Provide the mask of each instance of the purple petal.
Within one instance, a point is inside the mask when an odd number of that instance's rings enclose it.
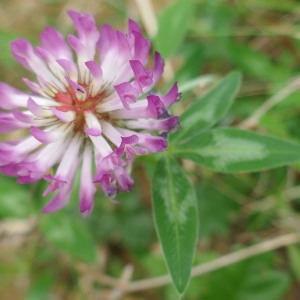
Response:
[[[115,85],[114,88],[117,92],[119,96],[122,103],[126,109],[130,109],[129,103],[135,103],[137,98],[139,94],[138,90],[133,87],[132,86],[129,82],[125,82],[118,85]]]
[[[91,146],[87,144],[84,149],[83,156],[80,187],[80,212],[84,215],[82,216],[86,217],[90,214],[93,209],[94,203],[94,197],[96,190],[95,186],[92,180],[92,151]]]
[[[130,60],[130,65],[136,79],[140,85],[141,89],[142,88],[146,86],[150,86],[153,82],[153,74],[151,69],[144,69],[144,68],[141,62],[137,60]]]
[[[122,144],[126,145],[130,144],[134,144],[138,143],[139,139],[137,135],[131,135],[133,136],[122,137]]]
[[[141,119],[137,120],[131,120],[126,122],[126,126],[133,129],[146,129],[150,131],[154,131],[167,132],[171,131],[179,125],[179,117],[175,116],[174,116],[163,119],[155,120],[150,119],[150,120]]]
[[[127,57],[129,59],[131,52],[130,46],[126,37],[124,33],[119,31],[117,31],[117,39],[118,51],[123,57]]]
[[[153,118],[157,118],[161,115],[165,113],[165,109],[163,105],[158,96],[153,95],[149,95],[151,96],[148,96],[146,102],[147,102],[147,106],[139,107],[131,107],[130,110],[122,109],[116,110],[111,113],[111,117],[117,119],[126,119]]]
[[[89,14],[80,13],[73,11],[68,11],[68,13],[74,24],[78,33],[80,42],[85,46],[84,48],[85,54],[88,58],[92,60],[94,57],[96,50],[96,46],[98,42],[100,35],[99,30],[98,30],[93,16]]]
[[[125,169],[126,163],[122,160],[114,153],[104,157],[96,167],[96,174],[93,181],[95,183],[100,183],[102,187],[103,192],[109,197],[114,197],[117,191],[118,186],[123,190],[129,191],[132,187],[133,181],[127,173]]]
[[[46,27],[42,34],[41,35],[41,45],[48,51],[57,59],[63,59],[72,60],[72,53],[64,38],[61,33],[57,30],[51,27]]]
[[[34,122],[34,117],[32,115],[28,114],[25,113],[19,110],[15,109],[12,112],[15,118],[20,121],[24,123],[31,124]]]
[[[22,78],[23,82],[34,92],[38,94],[41,94],[42,90],[40,86],[37,83],[33,82],[26,78]]]
[[[93,209],[94,205],[94,194],[96,190],[95,188],[93,192],[82,193],[80,197],[80,211],[84,217],[85,217],[89,216]]]
[[[158,96],[154,95],[149,95],[147,98],[149,104],[148,106],[148,110],[152,112],[151,113],[157,117],[158,117],[165,113],[166,111],[166,110],[163,104]]]
[[[160,98],[162,102],[165,106],[165,107],[169,107],[170,106],[174,103],[180,100],[181,95],[182,94],[178,92],[178,88],[177,81],[165,95],[160,97]]]
[[[92,136],[99,136],[103,133],[102,132],[101,126],[98,119],[93,113],[89,112],[85,112],[84,117],[85,115],[85,118],[86,124],[88,128],[84,130],[84,132]]]
[[[17,61],[20,63],[26,68],[30,70],[32,69],[28,63],[28,59],[32,56],[33,52],[33,49],[31,44],[25,39],[18,39],[10,43],[11,47],[11,51],[16,61]]]
[[[101,61],[103,62],[105,59],[108,53],[108,52],[117,47],[117,35],[116,31],[109,25],[105,24],[101,26],[100,37],[98,44],[99,51],[101,56]]]
[[[103,76],[103,74],[100,66],[93,61],[87,61],[89,62],[85,62],[85,64],[90,71],[94,79],[98,80],[102,80]]]
[[[35,102],[30,96],[27,103],[27,107],[30,112],[35,115],[38,116],[42,115],[42,107]]]
[[[70,111],[64,112],[60,110],[55,108],[50,108],[51,112],[59,119],[63,122],[66,123],[68,123],[74,121],[76,116],[74,112],[72,111]]]
[[[161,136],[152,136],[149,134],[139,134],[139,142],[144,148],[148,149],[150,153],[162,152],[166,151],[167,147],[167,139]]]
[[[72,48],[74,49],[77,54],[78,55],[79,55],[84,51],[84,47],[80,40],[75,36],[73,35],[68,35],[67,39]]]
[[[134,40],[134,56],[133,54],[134,59],[140,61],[144,66],[148,61],[148,60],[150,52],[151,44],[149,40],[144,38],[143,35],[137,32],[133,32]]]
[[[24,176],[28,174],[28,171],[22,167],[19,163],[10,163],[6,165],[1,167],[1,170],[4,175],[9,176],[19,176],[21,174],[25,175]]]
[[[116,184],[113,176],[109,173],[103,173],[95,176],[94,181],[96,183],[100,183],[101,185],[102,190],[105,194],[107,196],[112,198],[116,196],[117,190]]]
[[[47,179],[45,178],[49,179],[52,178],[52,181],[47,188],[43,193],[43,195],[44,197],[57,190],[58,189],[62,188],[67,182],[58,178],[56,178],[52,176],[46,176],[43,178]]]
[[[132,188],[134,183],[134,181],[133,180],[124,169],[119,169],[116,173],[117,179],[120,186],[122,190],[130,192]]]
[[[46,214],[52,213],[62,208],[68,203],[70,196],[71,191],[69,190],[67,191],[61,191],[50,200],[43,209],[42,211],[45,215]]]
[[[86,94],[86,91],[83,86],[80,85],[74,81],[67,77],[66,78],[67,81],[73,89],[75,91],[79,92],[83,94]]]
[[[79,13],[75,11],[69,10],[68,13],[74,24],[79,35],[80,39],[87,39],[96,38],[96,40],[99,36],[99,32],[98,30],[93,16],[89,14]]]
[[[69,75],[77,74],[77,68],[74,62],[70,60],[64,59],[58,59],[57,62]]]
[[[23,93],[16,89],[2,82],[0,82],[0,107],[4,109],[11,109],[21,107],[26,107],[27,105],[27,101],[29,96],[27,94]]]
[[[102,131],[96,128],[87,128],[89,129],[85,129],[84,132],[89,135],[94,136],[100,136],[102,132]]]
[[[164,68],[164,61],[161,56],[158,52],[155,52],[154,60],[153,75],[153,82],[155,85],[161,76],[163,72]]]
[[[11,43],[11,49],[12,53],[16,60],[22,64],[26,68],[33,71],[39,76],[43,75],[44,78],[46,78],[48,85],[49,83],[53,84],[59,88],[63,89],[63,85],[49,69],[47,65],[44,60],[37,56],[33,49],[31,45],[27,40],[23,39],[19,39]]]
[[[0,112],[0,133],[6,133],[14,131],[21,128],[25,128],[29,126],[28,124],[19,121],[21,121],[22,120],[18,120],[13,113],[4,113]]]
[[[46,132],[39,129],[37,127],[31,126],[30,131],[32,135],[33,136],[40,142],[44,144],[48,144],[54,142],[59,138],[59,134],[55,131]]]
[[[133,136],[121,137],[122,141],[120,146],[116,150],[117,155],[120,157],[122,156],[126,149],[126,146],[133,144],[134,144],[138,143],[139,139],[137,135],[131,135]]]
[[[35,47],[34,49],[34,53],[42,59],[44,60],[48,63],[53,59],[52,55],[46,50],[41,47]]]
[[[136,32],[141,33],[141,29],[140,25],[133,20],[131,19],[129,19],[128,22],[129,33],[131,33]]]
[[[139,141],[139,139],[137,135],[131,135],[133,136],[122,137],[122,141],[120,147],[116,149],[116,153],[120,158],[125,152],[126,156],[126,160],[130,162],[133,162],[136,155],[140,154],[146,154],[146,152],[145,150],[141,148],[136,146],[136,145]]]

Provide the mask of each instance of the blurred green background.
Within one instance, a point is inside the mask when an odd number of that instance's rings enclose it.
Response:
[[[154,42],[154,49],[158,49],[166,59],[166,72],[160,86],[163,93],[175,79],[183,87],[196,77],[207,75],[222,76],[233,70],[240,70],[243,74],[243,85],[231,111],[222,122],[223,126],[236,126],[270,98],[278,93],[300,74],[300,1],[292,0],[223,0],[133,1],[104,0],[90,1],[28,0],[24,1],[0,0],[0,79],[20,89],[26,89],[20,78],[32,76],[13,61],[8,45],[13,38],[24,37],[37,44],[39,35],[45,26],[53,25],[65,34],[75,31],[66,13],[67,8],[94,14],[98,24],[109,23],[118,28],[126,28],[128,16],[138,21]],[[0,300],[93,299],[146,299],[169,300],[178,299],[171,284],[149,289],[143,288],[133,293],[122,293],[117,287],[122,285],[118,280],[133,268],[132,281],[168,274],[154,229],[151,213],[151,178],[156,157],[144,157],[135,162],[133,173],[136,183],[133,192],[118,195],[118,206],[98,192],[93,215],[83,220],[78,210],[78,198],[76,189],[69,205],[60,212],[44,216],[39,212],[47,200],[41,196],[45,183],[41,182],[34,185],[17,185],[15,179],[1,176],[0,183]],[[197,189],[200,220],[199,235],[195,265],[213,260],[225,254],[291,231],[299,229],[300,191],[299,165],[257,173],[232,175],[218,174],[187,162],[182,161]],[[192,300],[300,300],[300,245],[294,244],[279,250],[250,258],[239,263],[193,278],[183,299]],[[300,92],[287,93],[280,103],[265,113],[251,129],[300,143]],[[210,81],[201,80],[191,89],[187,88],[182,100],[174,110],[179,114],[187,105],[200,96],[210,87]]]

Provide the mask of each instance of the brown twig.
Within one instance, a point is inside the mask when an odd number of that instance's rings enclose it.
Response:
[[[157,33],[158,29],[156,14],[151,0],[135,0],[135,2],[142,20],[147,33],[151,38],[155,37]],[[162,76],[164,80],[164,81],[169,82],[174,76],[174,70],[170,60],[165,60],[165,67],[164,72]]]
[[[263,115],[267,113],[269,110],[282,101],[291,94],[298,90],[300,86],[300,77],[296,77],[285,87],[278,92],[270,98],[265,102],[258,108],[247,118],[238,125],[240,128],[244,128],[247,129],[252,128],[258,125],[259,122]]]
[[[251,257],[283,247],[292,244],[296,243],[300,241],[300,236],[295,233],[292,233],[274,238],[235,252],[222,256],[211,262],[203,264],[197,266],[192,269],[191,276],[194,277],[206,274],[213,271],[239,262]],[[137,281],[131,283],[127,288],[127,292],[132,292],[157,287],[171,283],[171,278],[168,274],[164,276]]]
[[[211,272],[242,261],[251,257],[255,256],[300,242],[300,235],[297,233],[289,233],[262,242],[260,243],[235,252],[224,255],[212,261],[193,267],[191,273],[191,277],[194,277],[206,274]],[[166,285],[172,282],[170,275],[166,275],[157,277],[134,281],[130,283],[129,282],[124,285],[120,285],[120,280],[111,277],[106,275],[100,274],[95,270],[91,271],[85,267],[86,271],[90,273],[92,272],[95,279],[101,283],[118,289],[125,293],[135,292],[158,287]]]
[[[158,28],[157,27],[157,23],[155,11],[151,0],[135,0],[136,5],[141,16],[142,21],[143,21],[146,31],[149,36],[153,38],[157,33]]]
[[[133,274],[133,270],[134,270],[132,265],[126,265],[119,281],[119,286],[117,287],[111,292],[109,300],[116,300],[121,299],[121,298],[126,290],[127,290],[127,286],[130,285],[130,281]]]
[[[32,217],[32,218],[27,219],[23,220],[13,219],[6,219],[0,222],[0,247],[6,246],[13,247],[11,246],[16,246],[21,244],[25,241],[32,237],[36,229],[37,223],[37,219]]]

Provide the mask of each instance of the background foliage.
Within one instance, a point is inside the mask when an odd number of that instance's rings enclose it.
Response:
[[[184,93],[183,98],[173,111],[182,115],[182,130],[172,135],[169,155],[140,158],[132,169],[136,184],[132,193],[120,194],[117,206],[98,192],[94,213],[87,219],[82,219],[78,209],[76,189],[71,203],[61,212],[45,216],[39,213],[46,201],[41,195],[45,186],[42,182],[35,185],[17,185],[14,178],[0,177],[0,298],[34,300],[49,299],[177,299],[177,292],[171,284],[124,294],[117,287],[122,285],[111,278],[120,278],[133,267],[133,280],[163,275],[168,272],[161,252],[170,253],[169,269],[179,290],[183,290],[187,280],[197,233],[196,253],[193,264],[201,264],[221,257],[225,254],[274,237],[297,231],[299,227],[300,198],[299,173],[300,122],[299,113],[300,95],[296,85],[291,86],[290,81],[298,79],[300,59],[299,25],[300,15],[298,0],[252,0],[233,1],[227,0],[195,0],[152,1],[158,21],[158,32],[152,36],[154,44],[167,60],[166,74],[161,83],[162,93],[176,79]],[[300,249],[297,243],[282,249],[266,253],[191,279],[183,299],[192,300],[296,300],[300,298]],[[14,62],[9,51],[9,42],[16,37],[24,37],[36,43],[39,34],[46,25],[52,25],[69,34],[73,27],[65,14],[66,9],[81,10],[95,15],[99,25],[106,22],[120,28],[125,27],[128,17],[135,19],[150,30],[136,1],[89,1],[31,0],[25,1],[1,0],[0,5],[0,79],[24,90],[21,78],[29,75]],[[168,235],[155,210],[168,214],[162,202],[168,197],[174,202],[173,216],[162,214],[161,220],[175,220],[172,224],[182,223],[191,237],[160,244],[154,229],[153,212],[159,236]],[[288,91],[277,105],[267,111],[253,124],[241,126],[241,122],[270,98],[284,90]],[[226,163],[237,158],[232,140],[246,138],[248,144],[244,142],[238,155],[245,154],[243,163]],[[254,163],[253,157],[260,158],[261,149],[256,142],[269,152],[267,158]],[[178,253],[186,253],[185,261],[171,260],[176,248]],[[239,74],[235,72],[228,75],[234,69],[243,74],[242,87],[238,89]],[[187,218],[182,217],[181,203],[190,203],[185,209]],[[181,227],[169,227],[180,237]],[[199,225],[194,218],[195,205],[198,209]],[[241,129],[253,129],[252,133],[241,133]],[[179,188],[172,196],[172,185]],[[151,185],[155,196],[151,204]],[[223,137],[216,146],[216,136]],[[271,170],[259,171],[270,167],[278,167]],[[215,161],[223,156],[223,163]],[[235,127],[235,129],[224,129],[219,127]],[[216,109],[212,115],[212,108],[215,103]],[[234,173],[247,170],[255,172]],[[213,127],[213,131],[203,132]]]

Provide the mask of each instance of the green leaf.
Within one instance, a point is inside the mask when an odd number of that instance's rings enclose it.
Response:
[[[51,295],[51,289],[54,285],[56,280],[55,274],[51,271],[47,270],[40,271],[37,277],[33,282],[30,287],[25,296],[25,300],[38,300],[42,299],[47,300],[53,298],[49,295]]]
[[[233,72],[228,75],[216,86],[201,98],[195,101],[182,115],[180,119],[182,128],[177,132],[175,134],[173,139],[182,140],[192,136],[194,136],[208,129],[218,122],[227,112],[232,104],[235,97],[240,87],[241,79],[241,74],[238,72]]]
[[[252,172],[291,164],[300,161],[300,146],[274,137],[266,136],[244,130],[229,128],[218,128],[201,134],[171,148],[170,151],[177,156],[191,160],[199,164],[211,169],[222,172]]]
[[[191,184],[181,168],[177,163],[175,159],[166,156],[159,161],[156,168],[154,176],[152,189],[153,193],[153,211],[155,223],[159,239],[160,240],[167,265],[174,283],[179,293],[183,293],[187,285],[190,275],[191,268],[194,255],[197,237],[197,218],[196,197],[195,192]]]
[[[96,194],[94,210],[88,219],[88,223],[90,230],[95,238],[102,243],[110,243],[113,237],[114,243],[121,244],[133,255],[138,255],[148,250],[149,244],[153,241],[154,229],[152,215],[146,207],[145,202],[140,200],[143,196],[139,188],[139,181],[138,178],[134,187],[130,193],[119,193],[116,198],[120,205],[116,205],[111,201],[107,201],[104,195],[100,193]],[[140,179],[143,188],[147,191],[149,190],[144,186],[145,182],[144,177]],[[136,179],[134,173],[132,178]],[[99,218],[99,214],[101,214],[101,218]]]
[[[262,52],[254,50],[250,46],[246,44],[242,44],[231,42],[228,49],[228,54],[233,64],[243,72],[245,73],[265,80],[266,78],[270,79],[275,80],[285,79],[289,74],[290,70],[282,65],[274,67],[272,60],[269,55],[265,54]]]
[[[299,3],[297,1],[289,0],[284,1],[270,0],[266,1],[254,0],[246,0],[245,3],[248,7],[250,4],[253,8],[258,10],[261,9],[266,9],[282,11],[282,12],[287,11],[295,10],[298,6]]]
[[[30,211],[30,192],[25,185],[21,185],[16,183],[16,179],[11,178],[1,175],[0,178],[0,216],[7,217],[15,217],[20,218],[28,216]]]
[[[185,57],[185,62],[176,71],[174,79],[178,81],[180,89],[179,90],[184,93],[183,89],[188,81],[192,81],[198,77],[202,72],[204,65],[207,61],[206,48],[207,46],[198,41],[190,43],[184,43],[180,50],[180,54]],[[206,77],[210,75],[208,74],[203,76]]]
[[[60,212],[56,212],[58,213],[43,216],[41,223],[41,230],[45,238],[46,239],[60,250],[65,252],[71,256],[76,259],[80,259],[89,262],[95,262],[96,258],[96,245],[93,239],[90,234],[90,232],[83,220],[78,220]]]
[[[268,254],[255,257],[229,267],[215,271],[201,278],[202,284],[202,290],[199,294],[199,298],[207,300],[278,300],[285,299],[284,296],[290,284],[289,276],[285,272],[274,269],[274,264],[268,261],[270,256],[269,252]],[[200,280],[196,278],[195,280]]]
[[[188,29],[188,26],[193,12],[194,2],[193,0],[189,0],[181,1],[183,0],[178,0],[175,2],[168,6],[163,12],[159,19],[159,26],[157,35],[154,41],[157,50],[161,53],[164,58],[168,57],[175,52],[183,40]]]
[[[214,235],[221,236],[227,235],[230,231],[230,216],[237,212],[238,206],[236,202],[232,200],[232,198],[226,196],[219,191],[217,186],[214,186],[209,184],[205,184],[196,188],[198,204],[199,222],[199,236],[202,238],[210,238]]]
[[[300,280],[300,250],[299,245],[291,245],[287,248],[288,250],[288,252],[287,252],[289,260],[289,265],[296,278],[299,284]]]
[[[179,87],[180,92],[183,93],[187,92],[198,86],[202,85],[206,85],[212,83],[216,78],[216,76],[212,75],[206,75],[202,76],[199,76],[181,84]]]

